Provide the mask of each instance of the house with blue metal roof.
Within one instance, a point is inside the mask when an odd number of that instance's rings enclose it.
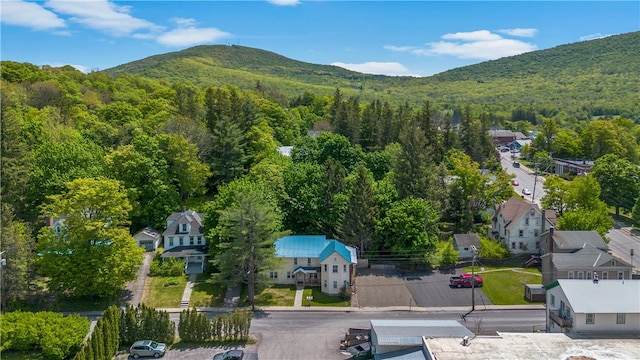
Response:
[[[342,288],[350,289],[355,272],[355,267],[357,263],[356,249],[333,239],[328,239],[323,235],[289,235],[275,241],[275,256],[282,259],[279,263],[280,267],[269,271],[268,276],[277,284],[307,286],[319,286],[324,294],[338,295]]]

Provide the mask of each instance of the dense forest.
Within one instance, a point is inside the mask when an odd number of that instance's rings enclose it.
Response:
[[[301,91],[283,86],[283,79],[272,82],[254,68],[232,69],[250,74],[242,83],[207,84],[179,77],[189,71],[178,63],[174,75],[142,75],[119,71],[82,73],[69,66],[54,68],[3,60],[1,87],[2,145],[2,249],[9,260],[3,274],[2,304],[25,298],[35,275],[46,275],[49,290],[85,295],[108,296],[133,277],[141,253],[130,235],[147,226],[163,231],[167,215],[186,207],[203,213],[214,266],[223,271],[231,254],[243,254],[242,244],[234,243],[240,221],[254,222],[263,235],[259,246],[267,250],[272,237],[287,233],[329,235],[357,248],[361,257],[419,267],[448,258],[447,241],[453,233],[476,232],[486,235],[487,209],[513,195],[509,177],[500,167],[488,130],[497,124],[508,129],[538,132],[531,147],[522,150],[526,157],[539,162],[552,156],[598,159],[598,183],[587,177],[572,187],[557,182],[553,187],[555,196],[544,205],[564,211],[565,228],[594,228],[579,211],[601,212],[603,204],[580,201],[588,190],[607,204],[631,212],[638,194],[638,178],[622,187],[620,179],[610,176],[610,167],[637,170],[640,129],[632,117],[613,116],[591,119],[566,112],[551,100],[535,106],[495,101],[441,101],[441,97],[372,99],[328,82],[333,91],[315,93],[315,83]],[[49,219],[65,218],[67,227],[57,234],[45,226]],[[633,98],[618,97],[622,109],[634,115]],[[589,107],[593,98],[575,93],[573,101]],[[139,69],[166,69],[160,62],[151,67],[139,63]],[[618,202],[622,188],[633,201]],[[293,146],[289,157],[280,153],[281,146]],[[267,62],[270,67],[281,58],[275,57]],[[596,73],[599,80],[611,74]],[[392,78],[388,81],[419,81]]]

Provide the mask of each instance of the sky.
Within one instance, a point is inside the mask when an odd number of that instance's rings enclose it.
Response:
[[[211,0],[176,1],[154,0],[122,1],[98,0],[48,0],[42,1],[0,0],[0,59],[50,66],[72,65],[84,72],[102,70],[154,55],[177,51],[198,45],[239,45],[271,51],[292,59],[316,64],[333,65],[364,73],[398,76],[428,76],[454,68],[567,44],[640,30],[640,1],[344,1],[322,0],[217,1]]]

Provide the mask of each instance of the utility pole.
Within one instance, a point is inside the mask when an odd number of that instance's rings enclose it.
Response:
[[[472,283],[472,306],[471,311],[475,311],[475,285],[476,281],[475,276],[475,262],[477,254],[477,248],[473,245],[471,246],[473,254],[472,261],[472,275],[471,279]]]
[[[249,271],[250,275],[249,282],[250,282],[249,287],[249,291],[251,302],[251,307],[252,311],[255,311],[255,282],[254,261],[254,245],[252,245],[251,249],[249,265]]]

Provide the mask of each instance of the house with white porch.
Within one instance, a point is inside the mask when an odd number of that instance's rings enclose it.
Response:
[[[555,333],[613,334],[630,334],[640,338],[640,280],[597,280],[559,279],[546,286],[546,332]]]
[[[164,251],[162,255],[162,259],[174,258],[185,261],[185,272],[188,274],[204,272],[204,267],[208,254],[207,243],[203,231],[203,214],[190,210],[182,210],[184,211],[171,214],[167,219],[167,229],[163,232],[163,236]]]
[[[350,289],[355,275],[355,268],[357,264],[357,258],[356,249],[333,239],[328,239],[323,235],[289,235],[275,241],[275,255],[283,260],[279,261],[280,268],[269,270],[267,275],[277,284],[296,284],[300,286],[319,286],[322,292],[331,295],[338,295],[342,288]]]

